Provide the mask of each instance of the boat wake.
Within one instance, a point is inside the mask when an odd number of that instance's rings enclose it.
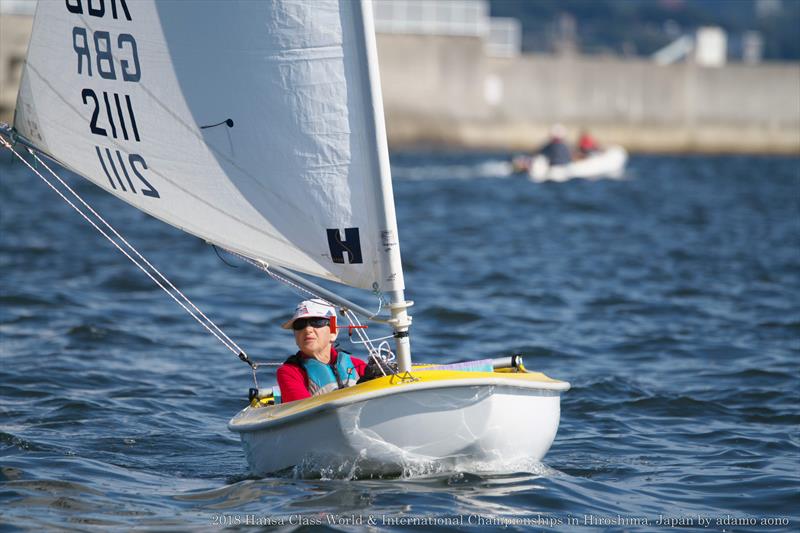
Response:
[[[394,179],[413,180],[435,180],[439,179],[448,180],[458,179],[462,180],[496,178],[507,178],[514,175],[513,165],[507,160],[486,160],[472,164],[456,164],[413,166],[394,165],[392,171]]]
[[[562,473],[534,459],[508,459],[500,458],[487,461],[479,461],[463,458],[439,459],[435,460],[406,453],[397,462],[397,469],[386,469],[385,464],[380,468],[375,468],[376,464],[368,459],[364,450],[359,458],[351,459],[341,459],[335,462],[329,457],[309,456],[300,464],[277,473],[277,477],[287,477],[296,479],[345,480],[385,479],[402,479],[406,480],[436,478],[460,479],[466,476],[500,476],[523,473],[544,477],[554,477]]]

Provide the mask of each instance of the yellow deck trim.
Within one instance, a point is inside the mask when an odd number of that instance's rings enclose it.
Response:
[[[563,384],[569,386],[565,382],[553,379],[540,372],[484,372],[441,370],[424,370],[424,367],[414,367],[410,376],[409,380],[404,380],[400,375],[377,378],[348,388],[336,390],[326,394],[305,399],[277,405],[251,407],[247,409],[253,415],[258,414],[258,419],[274,421],[287,418],[303,412],[313,410],[324,405],[383,390],[392,389],[398,389],[421,383],[493,380],[501,379],[504,383],[513,385],[514,381],[529,384],[537,383],[548,384]],[[237,416],[231,422],[230,426],[235,428]]]

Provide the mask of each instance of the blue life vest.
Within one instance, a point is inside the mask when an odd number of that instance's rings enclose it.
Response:
[[[312,396],[316,396],[339,389],[355,385],[359,378],[357,371],[349,355],[343,352],[338,352],[335,365],[325,364],[314,358],[302,358],[301,361],[308,375],[308,388]]]

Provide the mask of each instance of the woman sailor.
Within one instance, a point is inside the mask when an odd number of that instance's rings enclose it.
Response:
[[[335,324],[336,312],[333,306],[319,299],[301,301],[296,307],[293,317],[281,326],[285,329],[292,329],[299,351],[284,362],[277,370],[277,379],[280,389],[282,403],[298,400],[354,385],[363,374],[366,366],[365,362],[344,352],[339,353],[333,345],[337,335]]]

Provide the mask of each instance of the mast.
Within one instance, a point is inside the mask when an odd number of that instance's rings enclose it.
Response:
[[[389,322],[393,328],[396,341],[396,352],[399,372],[407,372],[411,370],[411,354],[409,332],[412,318],[406,311],[414,303],[405,300],[402,278],[402,270],[391,174],[381,91],[377,49],[371,0],[362,0],[354,4],[356,22],[360,18],[364,31],[355,33],[364,37],[363,43],[367,60],[366,82],[368,82],[372,105],[368,106],[374,126],[371,138],[374,142],[377,159],[379,181],[383,199],[381,203],[384,226],[384,244],[389,257],[390,272],[399,277],[398,288],[389,291],[391,316]]]

